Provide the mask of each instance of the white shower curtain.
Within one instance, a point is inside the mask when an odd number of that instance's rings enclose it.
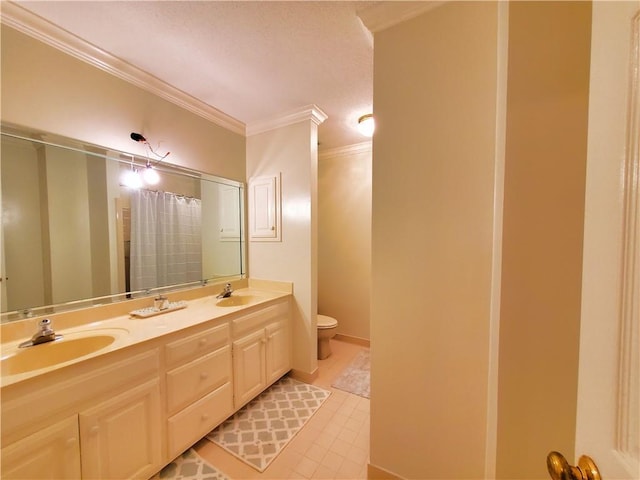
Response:
[[[201,221],[201,201],[165,192],[158,192],[143,190],[133,190],[131,197],[131,233],[130,272],[131,290],[134,291],[201,280],[202,274]]]

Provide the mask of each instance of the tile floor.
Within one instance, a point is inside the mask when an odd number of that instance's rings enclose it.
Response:
[[[318,361],[319,375],[313,384],[331,391],[331,395],[304,427],[264,472],[258,472],[208,440],[201,440],[194,447],[200,456],[234,480],[247,479],[366,479],[369,450],[369,400],[331,387],[331,383],[364,347],[341,341],[331,340],[332,354],[328,359]]]

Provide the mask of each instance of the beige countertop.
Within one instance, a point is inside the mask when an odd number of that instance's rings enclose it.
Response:
[[[185,302],[187,307],[145,318],[141,318],[130,315],[130,311],[151,306],[154,298],[141,299],[119,307],[120,312],[112,316],[107,313],[94,309],[87,309],[57,316],[49,315],[53,319],[55,332],[64,336],[62,340],[97,335],[106,333],[116,337],[113,343],[94,352],[67,361],[21,373],[5,375],[4,370],[0,378],[0,386],[4,387],[77,363],[137,344],[177,332],[212,320],[235,316],[239,312],[250,311],[292,294],[292,285],[282,282],[255,281],[255,285],[251,283],[246,287],[237,289],[231,294],[235,297],[250,297],[248,304],[235,306],[218,306],[219,299],[213,294],[205,294],[212,291],[210,287],[206,287],[200,292],[206,295],[198,298],[184,299],[185,295],[168,295],[170,302]],[[38,319],[31,319],[21,326],[8,324],[2,326],[1,362],[8,361],[9,357],[22,354],[26,350],[33,350],[27,354],[47,354],[47,344],[18,349],[19,344],[29,339],[35,331]],[[23,334],[25,330],[30,331],[28,335]],[[193,291],[187,297],[194,296]],[[106,308],[115,309],[113,305]],[[127,309],[125,314],[121,309]]]

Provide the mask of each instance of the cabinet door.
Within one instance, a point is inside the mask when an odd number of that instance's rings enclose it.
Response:
[[[282,321],[271,324],[266,328],[266,372],[268,385],[274,382],[291,369],[290,354],[289,332],[286,322]]]
[[[241,209],[240,204],[240,191],[239,187],[219,184],[219,210],[220,232],[220,240],[227,241],[236,241],[240,239],[240,213]]]
[[[74,416],[50,426],[6,447],[2,448],[1,459],[2,466],[1,477],[8,479],[80,479],[80,448],[77,416]]]
[[[80,414],[80,426],[82,457],[82,478],[107,479],[150,478],[161,466],[161,429],[159,384],[157,380],[152,380]]]
[[[251,241],[280,241],[281,237],[280,206],[280,179],[279,175],[264,177],[255,177],[250,179],[248,197],[249,195],[249,232]]]
[[[266,341],[264,329],[260,330],[241,339],[234,342],[233,347],[234,401],[234,406],[236,410],[252,399],[264,389],[266,385],[265,366],[265,345]]]

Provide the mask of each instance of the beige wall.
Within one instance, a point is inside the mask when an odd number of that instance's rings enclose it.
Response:
[[[157,96],[31,38],[2,24],[1,33],[2,96],[1,117],[4,122],[49,132],[136,154],[144,154],[144,148],[129,139],[132,131],[143,133],[153,145],[162,142],[162,148],[172,152],[166,161],[239,181],[245,181],[245,137],[222,128]]]
[[[293,338],[293,368],[304,376],[315,374],[317,367],[317,334],[316,330],[317,296],[317,215],[315,208],[317,200],[317,126],[311,119],[247,137],[247,178],[281,174],[281,200],[282,240],[264,242],[248,241],[249,273],[250,278],[276,280],[293,282],[295,303]]]
[[[374,141],[373,206],[372,371],[371,464],[408,478],[480,478],[490,471],[498,478],[546,478],[545,455],[556,448],[573,461],[574,453],[580,315],[590,43],[591,5],[586,2],[516,2],[509,4],[506,127],[501,141],[501,114],[494,107],[504,93],[495,75],[501,44],[496,21],[497,4],[451,3],[375,35],[374,101],[378,127]],[[490,287],[491,229],[503,268],[492,276],[497,283]],[[490,303],[499,298],[499,339],[492,329]],[[504,182],[491,160],[504,147]],[[488,339],[498,348],[497,384],[492,364],[497,352],[489,350]],[[496,211],[502,218],[492,218],[493,179],[497,201]]]
[[[497,478],[540,478],[546,475],[545,457],[552,450],[560,451],[573,461],[575,428],[582,271],[582,258],[590,54],[591,5],[587,2],[516,2],[511,4],[509,15],[509,55],[503,239],[502,299],[501,304]]]
[[[321,153],[318,164],[318,313],[335,317],[339,323],[337,330],[339,334],[370,340],[371,232],[371,143],[366,143],[347,148],[343,148]]]
[[[498,4],[489,2],[449,3],[399,25],[375,34],[374,65],[374,113],[378,124],[373,144],[372,286],[371,335],[371,464],[406,478],[482,478],[485,471],[485,439],[487,427],[490,315],[492,267],[493,203],[496,148],[497,59]]]

